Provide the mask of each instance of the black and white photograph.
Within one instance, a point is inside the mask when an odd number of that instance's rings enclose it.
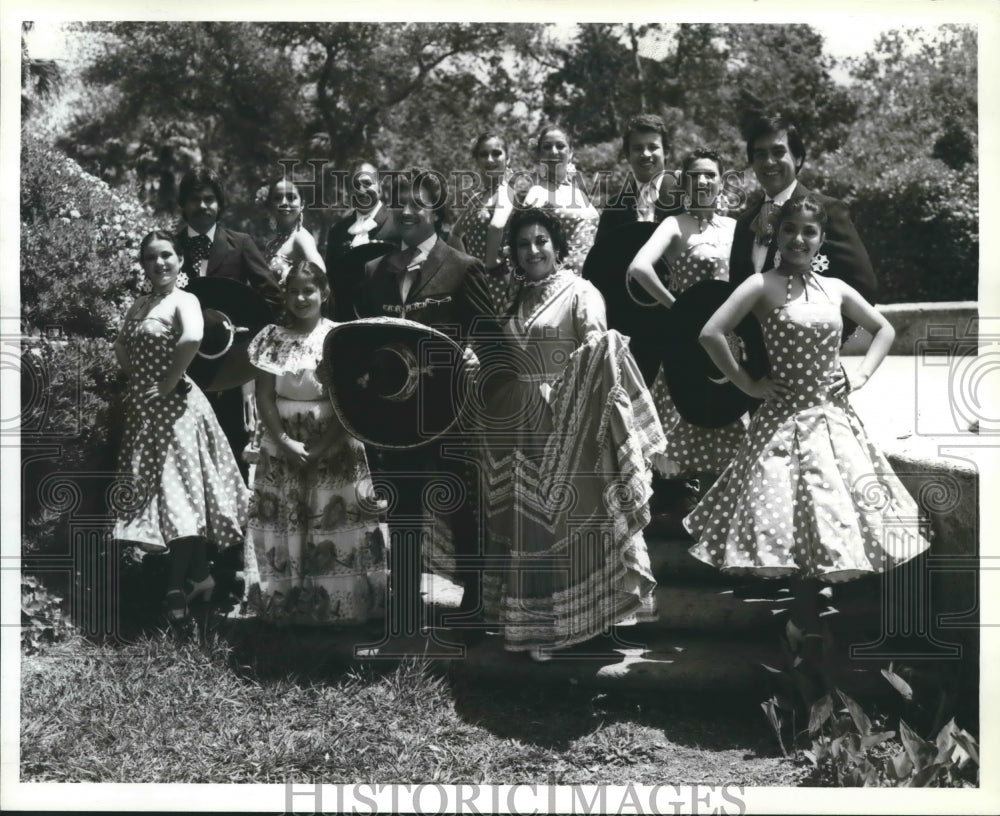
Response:
[[[996,209],[999,11],[990,1],[853,3],[720,2],[707,9],[638,2],[467,4],[206,7],[183,0],[164,8],[21,1],[2,10],[0,286],[3,619],[0,805],[5,811],[215,811],[373,813],[997,813],[998,537],[995,501],[1000,443],[1000,244],[979,226]]]

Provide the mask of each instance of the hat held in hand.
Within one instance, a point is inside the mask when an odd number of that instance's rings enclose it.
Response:
[[[380,317],[356,320],[336,325],[326,337],[321,365],[322,377],[329,387],[329,395],[335,411],[348,432],[365,443],[384,448],[413,448],[432,442],[450,429],[464,406],[469,388],[468,378],[463,362],[463,349],[457,342],[440,331],[413,321],[397,318]]]
[[[249,361],[247,350],[250,342],[262,328],[272,322],[271,311],[265,299],[251,287],[228,278],[204,277],[193,279],[185,289],[199,298],[204,321],[204,331],[198,352],[188,368],[188,375],[205,391],[222,391],[242,385],[255,377],[256,370]]]

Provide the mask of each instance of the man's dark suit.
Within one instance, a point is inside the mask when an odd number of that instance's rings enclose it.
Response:
[[[877,283],[868,254],[850,218],[847,206],[841,200],[813,192],[798,181],[789,199],[798,200],[810,194],[820,201],[826,209],[828,216],[824,242],[819,252],[830,261],[829,269],[822,274],[846,281],[871,303],[877,293]],[[763,205],[763,199],[749,208],[737,221],[730,257],[730,281],[738,285],[755,272],[752,257],[752,250],[755,237],[750,226]],[[772,268],[777,246],[776,237],[771,239],[763,270]]]
[[[224,277],[236,280],[252,287],[265,298],[275,315],[279,312],[282,300],[281,292],[276,274],[268,266],[261,253],[249,235],[227,229],[217,225],[205,272],[205,277]],[[206,394],[227,437],[244,478],[248,476],[248,467],[242,455],[250,437],[244,425],[243,403],[241,387]],[[182,249],[187,246],[187,226],[177,235]]]
[[[419,611],[420,537],[407,537],[402,531],[403,525],[413,529],[414,520],[422,517],[424,488],[436,473],[472,490],[449,512],[441,514],[447,519],[456,555],[474,556],[480,553],[479,499],[478,478],[468,463],[444,454],[442,441],[407,450],[368,449],[373,474],[393,486],[398,501],[388,517],[391,531],[394,517],[399,520],[390,550],[390,577],[393,582],[390,626],[395,633],[414,634],[415,621],[412,616]],[[412,320],[438,329],[464,345],[482,311],[469,292],[481,290],[485,276],[483,264],[477,259],[456,250],[439,237],[419,270],[404,303],[394,264],[400,253],[396,252],[367,263],[363,281],[357,292],[356,307],[360,317],[397,317]],[[459,567],[458,577],[465,587],[462,608],[468,612],[478,608],[480,599],[478,570]],[[463,448],[463,439],[453,440],[449,444]]]
[[[640,185],[631,173],[622,188],[614,197],[610,199],[602,210],[595,238],[595,244],[619,226],[637,221],[637,210],[636,203]],[[661,183],[658,198],[654,206],[654,222],[659,223],[669,216],[678,214],[683,211],[681,200],[682,190],[677,186],[672,176],[668,173]]]
[[[349,281],[355,281],[360,277],[363,270],[359,268],[347,268],[343,261],[344,257],[350,250],[353,237],[349,231],[356,221],[354,210],[331,226],[327,239],[325,258],[326,269],[333,289],[333,319],[340,322],[352,319],[356,316],[353,303],[354,291],[349,285]],[[388,209],[383,205],[374,215],[375,227],[368,231],[368,241],[390,240],[390,227]]]

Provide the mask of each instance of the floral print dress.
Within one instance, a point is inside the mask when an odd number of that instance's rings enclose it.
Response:
[[[247,557],[248,609],[259,617],[279,623],[332,624],[363,622],[385,613],[387,529],[380,521],[381,506],[376,502],[363,445],[342,429],[317,373],[325,337],[335,323],[323,318],[312,332],[304,334],[274,325],[266,327],[249,346],[250,361],[258,368],[276,375],[276,403],[284,432],[309,447],[320,439],[333,423],[338,426],[337,440],[322,460],[298,468],[284,459],[276,440],[265,430],[262,435],[251,500]]]

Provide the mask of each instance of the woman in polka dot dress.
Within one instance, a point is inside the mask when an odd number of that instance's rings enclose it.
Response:
[[[488,272],[487,283],[496,311],[503,312],[510,305],[506,276],[507,268],[502,263],[501,257],[505,227],[513,205],[513,191],[509,185],[510,176],[509,157],[505,139],[496,132],[486,131],[478,136],[473,144],[472,153],[484,187],[472,195],[466,208],[453,227],[448,243],[457,249],[482,260]]]
[[[764,402],[753,415],[747,436],[731,463],[684,523],[698,543],[690,549],[695,557],[727,572],[771,578],[791,576],[794,600],[792,618],[804,631],[815,630],[818,623],[817,592],[820,582],[841,582],[890,569],[922,553],[930,545],[919,533],[918,508],[868,435],[847,399],[847,392],[862,387],[881,363],[893,343],[894,331],[886,319],[845,282],[811,273],[812,262],[824,240],[826,212],[818,200],[810,196],[786,202],[777,218],[778,266],[744,281],[704,326],[700,340],[715,363],[735,385]],[[736,361],[724,337],[752,310],[760,322],[771,366],[769,375],[755,381]],[[843,315],[873,334],[873,340],[858,369],[843,379],[839,358]]]
[[[716,213],[716,203],[720,192],[723,169],[721,157],[712,151],[699,149],[686,156],[682,166],[683,181],[685,188],[685,213],[664,220],[632,261],[628,271],[652,296],[669,308],[674,302],[674,293],[680,293],[699,281],[715,279],[725,281],[729,280],[729,260],[736,220]],[[679,414],[668,391],[662,368],[654,380],[651,391],[667,441],[666,451],[653,462],[662,476],[719,474],[729,462],[745,435],[745,425],[741,419],[719,428],[704,428],[688,422]],[[653,265],[661,258],[666,258],[670,271],[669,289],[662,285]]]
[[[169,618],[179,622],[186,617],[188,603],[199,597],[208,600],[215,585],[209,571],[207,545],[210,540],[221,548],[242,545],[249,495],[224,434],[207,399],[184,372],[196,353],[203,334],[203,317],[197,297],[174,287],[182,264],[181,250],[172,234],[156,230],[142,239],[140,260],[153,292],[138,297],[127,313],[114,349],[118,362],[130,377],[120,468],[136,479],[135,499],[117,508],[115,538],[136,544],[145,552],[169,552],[170,566],[166,604]]]
[[[330,297],[329,281],[320,266],[305,260],[292,268],[284,283],[287,326],[269,325],[253,339],[248,349],[251,362],[259,371],[256,381],[258,404],[263,429],[250,509],[249,542],[245,553],[249,609],[261,619],[283,624],[337,624],[363,622],[385,613],[387,531],[379,519],[382,508],[375,499],[363,444],[349,435],[337,418],[318,373],[326,336],[335,323],[322,316],[322,306]]]

